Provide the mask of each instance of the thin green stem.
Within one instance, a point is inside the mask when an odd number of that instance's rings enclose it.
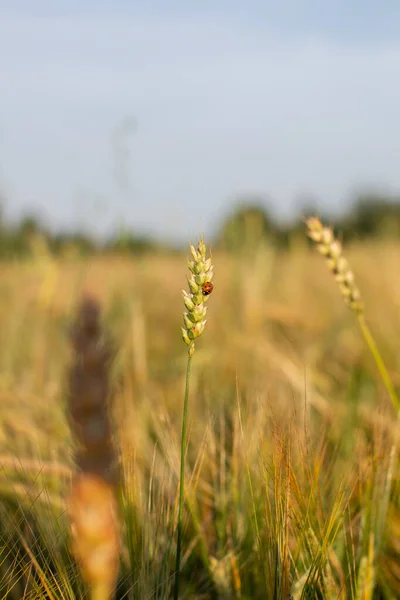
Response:
[[[182,426],[181,445],[181,455],[180,478],[179,508],[178,515],[177,547],[175,576],[174,591],[174,600],[178,600],[179,590],[180,569],[182,536],[182,519],[184,500],[184,486],[185,464],[186,438],[189,389],[191,364],[192,358],[188,352],[187,370],[186,373],[186,384],[184,402]]]
[[[358,320],[365,340],[370,350],[377,365],[380,374],[391,400],[397,415],[399,412],[399,400],[388,373],[378,348],[370,330],[365,320],[364,315],[358,315]]]

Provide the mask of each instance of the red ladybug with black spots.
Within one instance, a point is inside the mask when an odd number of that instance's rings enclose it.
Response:
[[[203,284],[202,289],[202,294],[205,296],[207,296],[211,294],[213,290],[213,285],[211,282],[207,281]]]

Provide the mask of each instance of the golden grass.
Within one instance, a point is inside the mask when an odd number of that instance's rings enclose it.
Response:
[[[197,342],[192,374],[188,432],[190,440],[186,469],[181,598],[287,598],[373,598],[400,597],[400,512],[398,464],[390,461],[390,449],[398,443],[398,429],[385,389],[361,337],[353,314],[346,308],[320,257],[303,244],[284,255],[264,245],[250,261],[213,252],[215,287],[209,307],[206,334]],[[187,357],[180,332],[186,256],[129,259],[117,256],[52,261],[47,272],[43,260],[2,265],[0,288],[0,540],[0,598],[84,598],[84,589],[69,553],[63,501],[69,487],[73,447],[65,413],[65,370],[69,357],[68,329],[82,291],[89,290],[101,300],[106,322],[118,348],[113,375],[117,390],[114,408],[124,481],[121,503],[125,526],[117,598],[170,598],[173,586],[181,411]],[[397,276],[400,245],[383,241],[378,244],[359,244],[345,250],[362,293],[366,319],[378,342],[392,381],[399,387],[400,281]],[[385,514],[379,509],[390,481],[390,492]]]

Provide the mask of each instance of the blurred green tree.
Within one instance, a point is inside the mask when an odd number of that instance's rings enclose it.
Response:
[[[217,238],[217,242],[220,247],[230,252],[247,252],[251,253],[258,248],[261,242],[272,235],[275,229],[273,222],[268,212],[265,207],[265,201],[261,199],[244,199],[238,202],[234,210],[226,218],[221,227]]]

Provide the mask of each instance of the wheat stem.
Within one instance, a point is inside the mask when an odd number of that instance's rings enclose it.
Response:
[[[372,354],[384,384],[397,414],[399,411],[399,402],[397,394],[392,383],[389,375],[377,345],[362,313],[357,316],[365,340]]]
[[[179,501],[178,520],[177,543],[176,565],[174,591],[174,600],[178,600],[179,590],[180,567],[181,557],[182,535],[182,520],[184,500],[184,486],[185,464],[186,439],[187,435],[187,423],[188,405],[189,393],[190,377],[192,357],[188,351],[187,369],[186,372],[186,381],[184,403],[182,424],[181,445],[180,485]]]

